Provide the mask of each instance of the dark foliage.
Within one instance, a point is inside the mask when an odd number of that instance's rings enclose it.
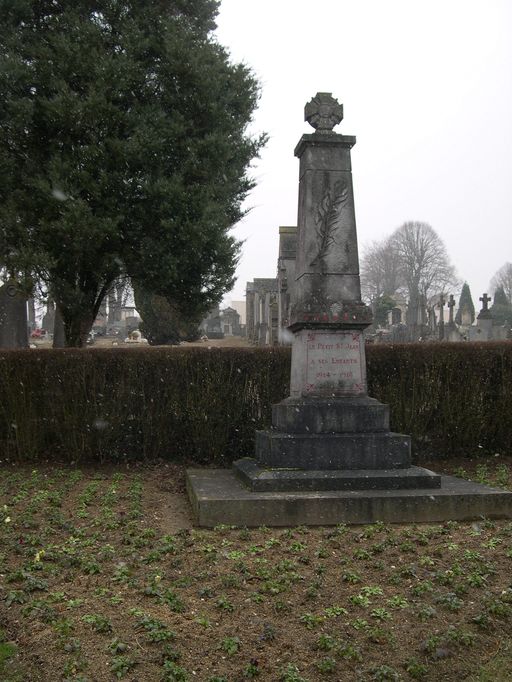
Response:
[[[459,303],[459,307],[455,316],[455,320],[456,324],[461,325],[462,323],[462,314],[465,309],[471,316],[471,323],[473,323],[475,316],[475,310],[471,294],[469,285],[465,281],[464,283],[461,292]]]
[[[243,216],[242,203],[253,183],[246,170],[264,142],[264,136],[253,138],[246,132],[259,95],[257,83],[247,66],[233,63],[211,34],[219,4],[212,0],[170,2],[113,0],[5,0],[0,3],[0,255],[9,271],[36,273],[58,305],[64,322],[67,346],[82,346],[104,297],[119,274],[143,281],[147,289],[171,299],[176,306],[202,314],[231,287],[240,247],[228,230]]]
[[[0,355],[0,384],[3,388],[0,406],[0,457],[28,461],[47,460],[106,460],[162,458],[228,465],[233,459],[253,454],[254,430],[270,426],[272,405],[288,395],[290,349],[209,349],[205,348],[141,349],[111,349],[2,351]],[[368,351],[369,394],[391,406],[392,430],[413,435],[414,451],[443,456],[502,452],[509,455],[512,438],[512,342],[472,344],[416,344],[369,346]]]
[[[494,299],[493,304],[490,309],[494,322],[502,325],[507,324],[512,324],[512,304],[508,299],[504,290],[504,286],[499,285],[494,294]]]

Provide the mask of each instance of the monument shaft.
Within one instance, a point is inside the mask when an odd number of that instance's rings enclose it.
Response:
[[[327,128],[342,119],[342,109],[329,93],[319,93],[306,107],[306,119],[315,124],[314,115],[319,112],[326,114],[339,106],[338,116],[326,116],[321,129],[313,134],[303,135],[295,150],[295,154],[300,160],[296,279],[292,304],[290,329],[294,334],[290,394],[294,398],[313,396],[338,397],[366,395],[366,379],[363,329],[371,323],[371,312],[361,301],[358,252],[350,152],[356,137],[337,134]]]

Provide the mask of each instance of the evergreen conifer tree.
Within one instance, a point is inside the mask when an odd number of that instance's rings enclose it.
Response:
[[[468,311],[471,316],[471,323],[473,323],[475,316],[475,310],[471,294],[469,285],[465,281],[461,291],[459,302],[459,306],[457,312],[455,316],[455,320],[456,324],[461,325],[462,323],[462,314],[464,310]]]
[[[170,299],[176,307],[198,315],[213,305],[231,285],[240,246],[228,231],[242,216],[241,203],[253,185],[246,170],[264,142],[264,136],[252,138],[246,132],[258,99],[258,84],[247,67],[229,62],[229,55],[212,37],[218,5],[215,0],[73,0],[18,0],[0,2],[0,252],[5,266],[24,272],[34,272],[46,285],[64,320],[67,345],[82,346],[106,292],[121,273],[143,282],[146,289]]]
[[[496,290],[494,294],[493,304],[490,309],[494,322],[502,325],[506,323],[512,324],[512,304],[508,299],[504,290],[503,286],[499,286]]]

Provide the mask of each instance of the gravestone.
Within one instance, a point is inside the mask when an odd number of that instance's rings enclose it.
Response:
[[[438,330],[439,328],[439,340],[444,340],[444,307],[446,302],[442,293],[439,298],[438,305],[440,313]]]
[[[42,322],[42,328],[47,332],[52,334],[54,333],[55,315],[55,305],[54,300],[48,299],[46,306],[46,311],[43,317]]]
[[[29,344],[28,339],[27,297],[21,290],[18,283],[15,280],[11,279],[0,287],[0,348],[28,348]]]
[[[455,326],[454,319],[454,314],[455,300],[453,294],[450,294],[448,304],[447,303],[449,310],[449,320],[448,325],[451,329]]]
[[[246,282],[246,337],[250,342],[254,342],[255,338],[255,288],[253,282]]]
[[[447,341],[454,342],[461,342],[464,338],[454,321],[454,308],[456,304],[453,294],[450,294],[449,299],[447,304],[449,311],[449,319],[448,323],[445,327],[445,337]]]
[[[470,341],[488,341],[493,340],[493,324],[492,313],[489,308],[489,303],[493,300],[486,292],[479,299],[482,303],[482,308],[479,313],[476,320],[476,326],[470,327]]]
[[[272,429],[256,432],[255,457],[235,460],[232,470],[187,470],[187,489],[199,525],[234,524],[240,526],[324,525],[343,523],[434,521],[494,515],[512,516],[512,493],[495,490],[450,477],[443,477],[411,463],[410,437],[389,430],[389,407],[367,395],[364,329],[371,324],[371,311],[361,300],[358,255],[350,154],[356,138],[335,133],[332,128],[342,120],[343,108],[329,93],[319,93],[306,105],[305,118],[317,131],[302,137],[294,152],[300,160],[296,276],[289,329],[293,335],[289,397],[272,407]]]
[[[52,348],[63,348],[66,346],[65,327],[64,322],[59,306],[57,305],[55,310],[53,331],[53,335]]]
[[[28,327],[31,333],[36,329],[36,312],[35,299],[32,297],[30,297],[27,302],[28,322]]]
[[[466,306],[462,309],[461,314],[461,325],[465,327],[468,327],[472,325],[472,322],[473,318],[472,313],[469,307]]]

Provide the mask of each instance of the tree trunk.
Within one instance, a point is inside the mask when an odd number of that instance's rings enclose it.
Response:
[[[85,311],[81,317],[73,318],[65,325],[66,347],[72,347],[81,348],[85,346],[87,342],[88,335],[93,325],[95,319],[91,312]]]
[[[53,348],[62,348],[66,346],[65,332],[64,328],[64,324],[58,303],[55,308],[53,327]]]

